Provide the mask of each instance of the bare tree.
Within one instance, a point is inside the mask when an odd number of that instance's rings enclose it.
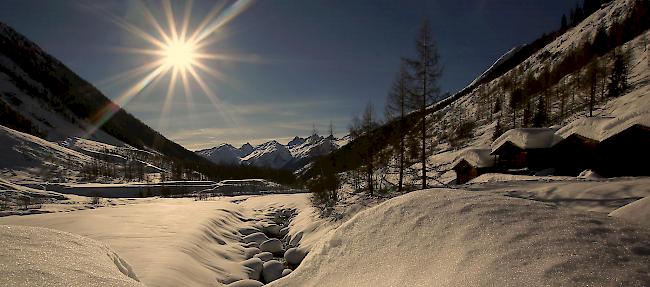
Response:
[[[378,125],[375,115],[373,106],[371,102],[369,102],[366,107],[361,119],[361,126],[360,126],[362,134],[365,135],[364,145],[362,159],[366,172],[366,178],[368,191],[371,196],[374,195],[374,181],[373,177],[375,172],[376,164],[376,146],[373,141],[372,132]]]
[[[405,66],[402,65],[398,74],[389,93],[386,105],[386,113],[387,119],[392,120],[397,122],[397,127],[394,131],[395,142],[394,143],[399,173],[398,188],[398,192],[403,192],[403,184],[405,164],[405,153],[406,137],[408,132],[406,122],[406,116],[409,107],[408,104],[409,95],[408,91],[411,78]]]
[[[416,41],[416,45],[417,57],[414,59],[406,60],[412,71],[414,82],[410,90],[410,102],[413,108],[418,110],[418,114],[420,127],[420,146],[421,150],[420,159],[422,166],[421,174],[422,180],[422,189],[427,188],[427,177],[426,173],[427,169],[426,159],[427,159],[426,145],[427,139],[426,110],[427,106],[437,100],[440,93],[438,82],[442,72],[442,69],[437,48],[431,34],[431,30],[427,21],[424,21],[421,27],[419,35]]]

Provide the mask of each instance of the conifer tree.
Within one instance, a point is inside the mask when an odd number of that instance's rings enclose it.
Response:
[[[545,126],[548,120],[548,116],[546,111],[545,98],[540,96],[538,99],[538,103],[536,109],[536,113],[533,119],[533,127],[541,127]]]
[[[627,81],[628,73],[628,69],[627,58],[625,54],[621,52],[616,52],[615,57],[614,64],[609,78],[608,91],[608,97],[617,97],[621,95],[628,85]]]

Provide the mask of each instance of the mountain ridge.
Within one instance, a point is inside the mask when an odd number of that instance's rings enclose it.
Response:
[[[226,143],[219,144],[212,148],[205,149],[196,151],[197,154],[217,164],[242,165],[247,165],[272,168],[277,169],[286,169],[295,171],[300,169],[307,165],[312,159],[319,156],[328,154],[333,151],[346,144],[350,137],[335,138],[334,136],[325,137],[318,135],[312,135],[305,138],[297,136],[286,144],[282,144],[276,140],[271,140],[255,146],[247,143],[238,148],[230,144]]]

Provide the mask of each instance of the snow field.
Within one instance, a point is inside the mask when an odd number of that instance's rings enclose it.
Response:
[[[633,225],[596,213],[588,213],[559,208],[543,203],[487,193],[442,189],[431,189],[403,195],[361,212],[338,228],[314,247],[297,270],[268,286],[561,286],[647,286],[650,282],[650,230],[637,228]]]

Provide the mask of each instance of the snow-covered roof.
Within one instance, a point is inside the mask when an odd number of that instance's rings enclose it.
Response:
[[[472,149],[467,149],[460,153],[460,154],[456,159],[452,165],[455,166],[464,160],[474,167],[481,168],[490,167],[494,166],[494,160],[490,153],[491,153],[491,149],[482,149],[470,148]]]
[[[650,113],[643,113],[620,118],[616,117],[590,117],[577,119],[568,124],[556,133],[563,138],[566,138],[572,135],[578,135],[599,141],[602,141],[623,131],[637,124],[650,127]]]
[[[509,142],[522,149],[530,149],[549,148],[559,141],[561,138],[556,134],[554,129],[548,128],[518,128],[516,129],[512,129],[506,132],[494,141],[491,146],[491,151],[494,152],[505,143]]]

